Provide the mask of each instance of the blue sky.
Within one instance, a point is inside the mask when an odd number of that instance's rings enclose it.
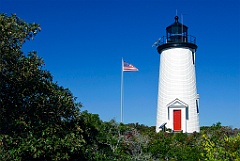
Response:
[[[47,0],[0,0],[0,11],[7,14],[16,13],[18,17],[28,22],[35,22],[41,25],[42,30],[36,37],[34,41],[28,42],[24,45],[23,49],[26,53],[33,50],[37,51],[39,56],[44,59],[46,69],[50,71],[58,84],[70,89],[83,105],[82,109],[99,115],[102,120],[107,121],[114,119],[120,122],[120,93],[121,71],[121,58],[139,68],[139,72],[132,72],[124,73],[124,123],[138,123],[150,126],[155,125],[156,119],[157,97],[159,62],[159,55],[152,45],[158,38],[165,35],[165,28],[173,23],[176,12],[185,25],[189,26],[189,34],[196,36],[198,47],[196,57],[197,88],[200,95],[200,126],[211,125],[219,121],[224,125],[240,128],[240,28],[240,0],[178,0],[174,1],[164,0]]]

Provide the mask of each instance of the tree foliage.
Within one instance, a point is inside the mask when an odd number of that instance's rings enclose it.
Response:
[[[53,82],[50,72],[44,69],[44,63],[42,59],[37,56],[36,52],[30,52],[26,57],[21,49],[24,42],[33,38],[41,29],[39,25],[34,23],[29,24],[15,16],[17,15],[7,16],[1,13],[0,18],[0,71],[1,75],[0,98],[0,134],[1,150],[6,153],[2,156],[1,160],[18,160],[25,159],[32,160],[35,158],[42,158],[52,160],[59,160],[69,158],[70,152],[79,151],[84,144],[81,127],[78,122],[80,103],[76,103],[76,99],[69,90],[64,88]]]

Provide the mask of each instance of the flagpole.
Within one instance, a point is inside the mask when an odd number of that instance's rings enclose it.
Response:
[[[122,59],[122,63],[121,76],[121,101],[120,105],[121,117],[120,115],[121,119],[121,124],[123,121],[123,57]]]
[[[124,99],[123,95],[124,91],[124,86],[123,88],[124,84],[123,86],[124,82],[123,84],[124,78],[123,80],[124,74],[124,72],[127,71],[131,72],[134,71],[138,71],[138,69],[131,64],[129,64],[125,62],[124,61],[122,57],[122,62],[121,77],[121,100],[120,105],[121,117],[120,115],[121,119],[121,123],[123,123],[123,105]]]

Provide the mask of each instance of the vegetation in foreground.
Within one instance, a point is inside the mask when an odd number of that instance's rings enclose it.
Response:
[[[81,111],[81,103],[76,102],[76,99],[68,89],[58,85],[53,81],[51,73],[44,69],[44,63],[42,59],[38,57],[36,52],[31,52],[26,56],[22,51],[22,45],[28,40],[32,40],[41,29],[39,25],[34,23],[27,23],[19,18],[15,15],[8,16],[4,14],[0,14],[0,89],[0,160],[5,161],[29,161],[76,160],[106,160],[110,161],[117,160],[137,160],[141,161],[146,160],[187,160],[191,161],[200,160],[224,160],[229,161],[236,160],[240,160],[240,129],[233,129],[229,127],[221,126],[220,122],[210,127],[201,127],[201,133],[185,134],[187,133],[174,133],[155,132],[155,127],[149,127],[144,125],[134,124],[120,124],[113,120],[106,122],[101,121],[98,115],[89,113],[86,111]]]

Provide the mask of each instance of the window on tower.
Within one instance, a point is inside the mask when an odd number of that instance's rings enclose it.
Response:
[[[193,50],[192,52],[192,61],[194,65],[195,63],[195,58]]]
[[[198,102],[198,100],[196,100],[196,103],[197,113],[199,113]]]

